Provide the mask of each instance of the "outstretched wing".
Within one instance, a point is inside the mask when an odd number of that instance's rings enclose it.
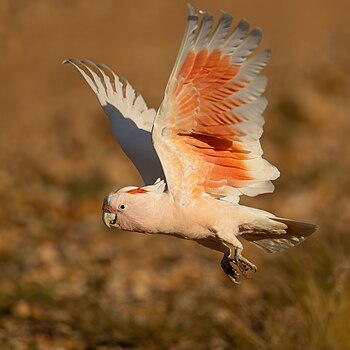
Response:
[[[240,194],[252,196],[274,190],[271,181],[279,176],[278,170],[262,158],[262,151],[259,140],[262,134],[264,121],[262,114],[267,104],[266,98],[261,97],[268,80],[259,74],[270,58],[270,51],[266,50],[252,57],[248,58],[259,44],[262,37],[261,30],[257,28],[248,33],[249,23],[244,19],[232,30],[232,15],[223,13],[215,29],[213,29],[213,16],[207,12],[201,12],[201,22],[193,6],[189,5],[189,13],[186,31],[179,54],[167,86],[164,99],[156,116],[153,128],[153,142],[165,172],[168,188],[175,199],[183,203],[205,194],[217,197],[227,197],[238,202]]]
[[[154,109],[149,109],[141,95],[137,95],[132,87],[128,82],[121,79],[105,65],[98,65],[90,61],[69,59],[63,62],[71,64],[77,68],[97,96],[97,97],[109,119],[113,135],[120,144],[123,150],[134,164],[140,173],[146,185],[152,184],[159,178],[164,178],[163,171],[158,157],[155,151],[152,143],[151,130],[154,118],[156,113]]]

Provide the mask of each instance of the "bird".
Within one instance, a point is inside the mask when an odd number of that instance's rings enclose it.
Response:
[[[194,241],[201,245],[222,253],[221,268],[233,283],[239,284],[241,275],[249,279],[257,269],[255,265],[242,255],[243,247],[242,241],[246,240],[269,253],[283,251],[302,242],[318,229],[318,225],[279,217],[269,212],[239,204],[240,195],[254,196],[275,191],[272,182],[280,176],[279,170],[262,157],[263,153],[260,143],[264,122],[263,114],[268,102],[263,96],[268,80],[261,72],[270,59],[271,53],[269,49],[256,53],[262,38],[262,30],[258,27],[251,30],[249,22],[244,19],[233,25],[233,16],[224,11],[216,23],[213,15],[207,11],[198,11],[188,3],[188,15],[184,37],[166,88],[163,100],[158,110],[148,108],[144,100],[127,81],[114,73],[108,66],[87,60],[68,59],[63,61],[76,67],[96,95],[109,120],[113,135],[139,172],[145,186],[129,186],[114,190],[104,198],[102,209],[103,221],[110,228],[149,234],[162,234]]]

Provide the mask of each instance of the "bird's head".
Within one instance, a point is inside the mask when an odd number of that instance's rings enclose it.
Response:
[[[156,184],[140,188],[131,186],[123,188],[119,190],[111,192],[107,197],[105,197],[102,209],[103,211],[103,220],[107,227],[114,227],[129,231],[147,232],[148,221],[152,217],[156,199],[164,190],[165,185],[163,181]]]

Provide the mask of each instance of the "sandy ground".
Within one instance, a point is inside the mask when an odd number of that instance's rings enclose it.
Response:
[[[349,269],[350,177],[349,117],[350,103],[350,28],[348,24],[349,4],[344,0],[278,1],[274,0],[220,1],[194,1],[194,5],[219,15],[222,9],[263,28],[264,38],[261,47],[272,48],[273,57],[265,73],[270,80],[266,95],[269,100],[263,144],[266,158],[279,167],[283,176],[275,182],[276,193],[242,200],[247,204],[284,216],[318,223],[322,229],[302,245],[282,254],[269,255],[246,243],[246,255],[260,268],[252,280],[243,280],[240,286],[232,285],[219,268],[220,256],[193,243],[166,237],[147,236],[109,230],[102,225],[100,209],[103,197],[113,189],[130,184],[141,184],[140,178],[111,136],[107,121],[94,95],[73,68],[60,65],[64,58],[86,58],[106,64],[130,81],[151,106],[159,106],[183,33],[186,15],[186,1],[50,0],[24,1],[2,0],[0,4],[0,312],[0,349],[318,349],[350,349],[348,330],[350,319]]]

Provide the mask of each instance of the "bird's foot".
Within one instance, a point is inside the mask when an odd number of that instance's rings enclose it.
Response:
[[[247,259],[241,255],[240,250],[241,249],[236,248],[235,250],[235,254],[233,259],[230,259],[230,262],[234,263],[238,268],[242,274],[245,278],[250,278],[252,274],[256,272],[257,271],[257,267]]]
[[[241,255],[241,248],[235,248],[235,253],[233,258],[230,257],[231,250],[226,252],[221,262],[221,266],[223,270],[233,283],[240,284],[239,277],[239,272],[231,265],[234,264],[245,278],[250,278],[252,274],[257,271],[257,267],[253,264],[247,259]]]
[[[227,275],[232,282],[236,284],[240,284],[239,277],[239,273],[232,267],[231,262],[234,260],[229,258],[229,253],[225,253],[223,258],[221,262],[221,266],[226,275]]]

